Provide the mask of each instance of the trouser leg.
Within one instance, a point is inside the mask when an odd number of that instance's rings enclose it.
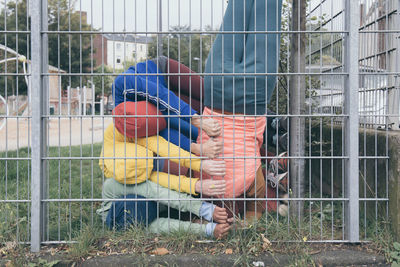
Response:
[[[169,89],[175,92],[179,92],[185,95],[189,96],[194,99],[200,100],[204,94],[203,88],[203,79],[193,71],[191,69],[175,60],[169,58],[167,65],[167,73],[171,73],[194,74],[192,75],[171,75],[169,78]]]
[[[265,198],[266,186],[266,184],[262,170],[261,166],[257,171],[256,176],[256,178],[254,182],[250,187],[245,196],[247,200],[246,199],[245,205],[246,215],[246,219],[248,218],[249,219],[254,218],[259,219],[262,215],[266,208],[266,202],[265,200],[261,200],[255,201],[256,200],[251,200],[251,198]]]
[[[194,110],[196,110],[200,115],[203,109],[204,85],[203,78],[186,66],[175,60],[168,58],[164,56],[161,56],[153,60],[158,64],[158,66],[161,72],[165,74],[164,77],[169,89],[175,93],[183,100],[187,103],[191,105]],[[194,74],[192,75],[167,75],[170,74],[178,74],[176,73],[189,74]]]
[[[156,219],[157,215],[157,206],[156,202],[152,201],[116,201],[113,202],[106,219],[106,224],[110,229],[115,228],[119,230],[129,227],[129,225],[137,223],[146,225],[146,226],[150,224]],[[143,196],[137,195],[127,195],[125,199],[145,199]],[[121,198],[125,198],[122,195]]]
[[[193,223],[189,221],[183,221],[175,219],[163,218],[158,218],[158,219],[152,222],[149,227],[150,232],[157,234],[165,233],[169,233],[181,231],[189,231],[194,234],[205,235],[205,233],[206,225],[203,224]]]

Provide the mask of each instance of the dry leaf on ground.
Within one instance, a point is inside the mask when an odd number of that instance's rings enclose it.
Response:
[[[266,238],[264,234],[261,234],[262,240],[263,242],[263,246],[262,246],[264,250],[266,250],[270,248],[271,246],[271,242]]]
[[[230,248],[229,248],[225,250],[225,254],[233,254],[233,250]]]
[[[165,248],[157,248],[155,250],[151,251],[151,254],[156,255],[157,255],[161,256],[169,254],[169,251]]]

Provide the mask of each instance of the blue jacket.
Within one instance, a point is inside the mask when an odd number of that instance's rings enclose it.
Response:
[[[169,110],[172,114],[181,115],[193,115],[197,112],[190,107],[190,106],[169,90],[166,83],[162,72],[158,68],[155,62],[149,60],[145,62],[139,63],[135,66],[131,66],[127,71],[117,77],[114,82],[112,89],[115,106],[116,106],[125,101],[130,101],[134,102],[139,101],[148,101],[157,106],[159,110],[165,114]],[[144,74],[142,75],[123,75],[125,74]],[[188,116],[183,119],[189,120]]]

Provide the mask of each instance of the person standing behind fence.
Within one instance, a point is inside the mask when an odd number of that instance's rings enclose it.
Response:
[[[221,28],[222,33],[218,34],[207,59],[205,71],[205,91],[204,95],[205,107],[203,116],[213,118],[223,126],[221,139],[223,139],[223,156],[226,163],[226,177],[212,177],[216,179],[225,179],[227,183],[226,191],[223,197],[230,198],[234,197],[259,198],[265,197],[265,181],[261,169],[260,150],[263,140],[263,135],[266,125],[266,120],[264,116],[247,116],[251,115],[265,115],[267,111],[267,103],[270,98],[276,82],[276,77],[265,74],[277,72],[280,37],[277,32],[280,28],[282,0],[230,0],[223,21]],[[247,216],[259,218],[265,209],[265,203],[252,201],[247,207]],[[209,137],[203,132],[198,138],[198,143],[208,142]],[[231,202],[224,202],[233,209],[239,208]],[[266,31],[272,31],[275,33],[263,33]],[[204,174],[202,178],[211,178]],[[239,209],[232,212],[238,213]]]

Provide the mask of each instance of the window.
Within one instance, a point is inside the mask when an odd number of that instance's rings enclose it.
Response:
[[[118,64],[122,63],[121,62],[121,58],[119,57],[117,57],[116,62]]]
[[[121,49],[121,43],[117,43],[116,46],[116,48],[119,52]]]

